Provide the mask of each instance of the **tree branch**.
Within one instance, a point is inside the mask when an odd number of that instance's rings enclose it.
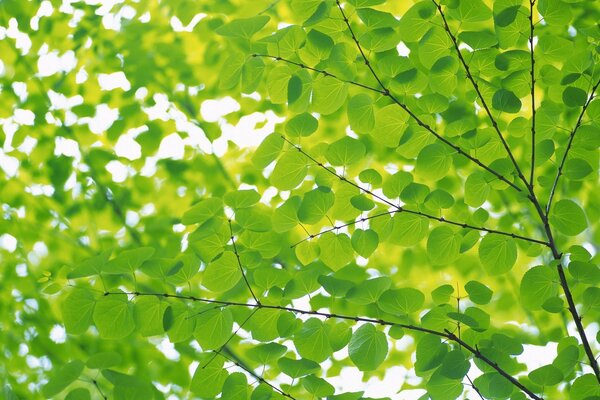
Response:
[[[336,177],[340,180],[349,184],[387,205],[395,208],[395,212],[404,212],[410,214],[418,215],[429,219],[467,229],[480,231],[492,234],[496,234],[522,240],[547,246],[549,246],[549,243],[544,241],[516,234],[483,227],[479,227],[465,223],[447,219],[443,217],[439,217],[419,211],[407,209],[397,205],[385,198],[357,184],[338,174],[330,168],[328,168],[323,164],[304,151],[301,147],[294,144],[282,134],[283,139],[306,157],[312,161],[318,166]],[[334,230],[337,228],[335,227],[329,230]],[[351,223],[344,225],[346,226],[351,225]],[[319,233],[321,234],[327,231]],[[312,235],[313,237],[318,235]],[[294,246],[298,244],[297,242]]]
[[[429,334],[444,338],[453,341],[468,350],[475,357],[481,360],[507,379],[515,386],[535,400],[542,400],[542,399],[512,376],[505,371],[496,363],[481,353],[478,349],[473,347],[449,331],[437,331],[419,326],[388,321],[383,319],[378,319],[366,317],[354,316],[303,309],[278,305],[256,304],[216,300],[175,294],[163,293],[149,293],[148,292],[126,292],[125,294],[137,297],[142,296],[153,296],[177,299],[187,301],[199,302],[251,308],[256,309],[268,309],[292,312],[296,314],[308,315],[327,318],[333,318],[359,322],[366,322],[386,326],[397,326],[407,330]],[[125,292],[118,292],[104,292],[104,296],[115,295],[122,295]]]
[[[600,85],[600,78],[592,88],[588,98],[582,109],[575,126],[570,135],[565,152],[562,158],[555,178],[552,186],[549,198],[547,203],[546,210],[546,217],[548,217],[550,213],[551,206],[555,193],[559,180],[562,175],[565,163],[567,158],[573,142],[577,131],[582,123],[583,117],[588,107],[591,102],[595,97],[595,93]]]
[[[442,136],[422,120],[403,103],[398,100],[383,83],[378,75],[373,68],[357,38],[343,9],[339,0],[335,1],[342,15],[344,21],[350,33],[353,40],[362,56],[367,67],[382,89],[383,95],[388,97],[401,108],[420,126],[432,134],[439,140],[456,151],[458,153],[476,164],[480,167],[491,173],[517,191],[522,192],[521,188],[488,166],[484,164],[478,159],[472,156],[461,148]],[[517,170],[522,177],[522,175],[517,166]]]
[[[534,45],[534,31],[533,16],[535,0],[529,0],[530,7],[529,20],[530,30],[529,41],[531,65],[530,76],[531,74],[531,108],[532,112],[531,135],[532,146],[531,147],[531,168],[529,184],[533,192],[535,172],[535,163],[536,133],[535,123],[536,119],[535,92],[535,68]]]
[[[214,350],[217,354],[223,357],[238,367],[242,369],[254,377],[258,381],[267,385],[277,392],[283,396],[291,399],[296,400],[296,398],[279,388],[275,386],[260,376],[250,368],[246,365],[240,362],[239,359],[235,359],[227,355],[223,354],[223,352],[216,350]]]
[[[444,28],[450,38],[457,53],[459,59],[465,70],[467,78],[473,86],[481,102],[483,107],[487,114],[496,133],[512,162],[519,177],[527,187],[529,185],[520,168],[513,154],[499,129],[496,119],[493,116],[490,109],[481,92],[478,84],[475,80],[466,61],[462,55],[458,43],[456,36],[450,31],[449,25],[444,14],[440,3],[434,0],[432,0],[442,17]]]
[[[243,268],[234,237],[231,221],[231,219],[228,219],[228,223],[230,231],[230,236],[231,240],[237,260],[238,265],[246,285],[256,303],[260,305],[260,302],[254,292],[250,285],[246,275]]]

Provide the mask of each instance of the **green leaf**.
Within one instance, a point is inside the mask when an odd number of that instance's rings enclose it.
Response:
[[[294,337],[294,344],[298,353],[304,358],[318,362],[321,362],[327,359],[333,352],[330,343],[328,326],[322,323],[319,319],[311,318],[304,323],[301,329]]]
[[[424,303],[425,297],[421,291],[413,288],[403,288],[399,289],[394,289],[384,292],[379,299],[378,304],[381,309],[388,313],[398,315],[407,315],[421,310]]]
[[[444,359],[448,350],[447,346],[443,343],[442,343],[438,337],[431,335],[426,335],[421,338],[416,347],[416,355],[415,370],[418,374],[430,370],[439,366]]]
[[[329,145],[325,154],[327,159],[332,165],[339,166],[345,166],[353,164],[359,161],[364,157],[366,150],[364,144],[360,141],[347,136],[346,136]]]
[[[224,400],[248,400],[248,384],[247,380],[246,375],[240,372],[234,372],[226,378],[223,387],[221,399]]]
[[[217,198],[211,198],[207,199],[203,199],[183,214],[182,224],[186,225],[199,224],[203,223],[222,212],[223,208],[223,204],[221,199]]]
[[[275,343],[268,343],[266,344],[262,344],[258,346],[253,347],[248,350],[248,357],[264,365],[270,362],[274,361],[278,359],[286,353],[288,347]]]
[[[300,222],[307,224],[314,224],[320,221],[324,217],[334,204],[335,196],[331,189],[324,187],[319,187],[305,194],[297,214]]]
[[[563,102],[569,107],[578,107],[582,106],[586,103],[588,95],[584,90],[576,87],[570,87],[565,88],[562,95]]]
[[[508,90],[504,89],[500,89],[494,93],[492,100],[492,107],[497,110],[512,114],[520,111],[522,105],[520,99],[512,92]]]
[[[74,288],[61,305],[62,316],[66,330],[72,334],[81,334],[85,332],[92,323],[92,317],[96,301],[94,296],[89,291],[82,288]]]
[[[308,171],[307,160],[304,155],[297,151],[291,151],[283,154],[277,162],[275,167],[270,177],[271,184],[280,190],[290,190],[295,188],[302,183]]]
[[[348,103],[347,112],[350,125],[353,130],[358,133],[368,133],[372,131],[375,125],[375,116],[372,98],[365,94],[359,94],[352,97]]]
[[[86,367],[92,369],[106,369],[118,365],[122,362],[122,356],[118,353],[113,351],[109,351],[95,354],[88,359],[86,363]]]
[[[376,250],[379,242],[379,238],[377,234],[374,230],[370,229],[362,230],[358,229],[353,232],[351,240],[352,246],[357,253],[362,257],[367,258]]]
[[[348,347],[348,353],[352,361],[360,371],[372,371],[377,369],[383,362],[387,356],[388,346],[385,334],[377,330],[374,325],[368,323],[359,327],[353,334]]]
[[[254,153],[252,157],[252,161],[255,167],[259,169],[263,169],[268,166],[271,162],[275,161],[280,153],[283,147],[284,141],[280,134],[273,133],[265,138],[261,143]]]
[[[452,165],[452,159],[450,151],[448,150],[448,146],[437,143],[429,145],[422,149],[417,158],[416,171],[417,174],[425,178],[437,181],[446,176],[450,170]]]
[[[477,281],[470,281],[464,286],[470,298],[475,304],[484,305],[489,303],[492,297],[493,291],[483,284]]]
[[[313,93],[312,102],[314,111],[324,115],[328,115],[333,113],[339,109],[345,103],[348,92],[348,84],[332,77],[326,76],[318,76],[313,83]]]
[[[353,258],[353,250],[350,238],[345,234],[335,234],[331,232],[327,232],[319,237],[318,241],[321,255],[321,261],[330,268],[335,271],[350,263]]]
[[[479,257],[482,264],[487,273],[491,275],[498,275],[508,272],[514,265],[517,259],[517,247],[514,239],[505,236],[493,234],[487,234],[482,240],[479,247]]]
[[[445,265],[453,262],[458,258],[462,239],[462,236],[451,228],[447,226],[439,226],[434,228],[429,235],[427,243],[427,252],[429,259],[433,265]]]
[[[309,375],[302,379],[302,384],[306,390],[314,396],[321,398],[335,394],[335,388],[329,383],[325,380],[317,377],[313,375]]]
[[[468,177],[465,183],[465,203],[472,207],[480,207],[487,199],[490,192],[490,186],[487,182],[483,173],[475,172]]]
[[[235,209],[241,209],[250,207],[256,204],[260,200],[261,196],[256,190],[237,190],[239,191],[229,192],[224,196],[224,200],[225,204]]]
[[[202,284],[208,289],[214,292],[224,292],[234,287],[242,278],[242,274],[239,267],[236,255],[230,251],[226,251],[217,259],[208,264],[203,275]]]
[[[313,116],[309,113],[303,113],[293,117],[286,123],[285,128],[287,134],[294,137],[304,137],[309,136],[317,130],[318,126],[318,120]]]
[[[282,372],[294,379],[314,373],[320,371],[321,369],[320,365],[314,361],[305,359],[295,360],[285,357],[279,359],[277,363]]]
[[[98,329],[101,338],[106,339],[122,339],[130,335],[135,330],[135,322],[133,310],[133,305],[128,300],[127,295],[123,294],[113,294],[115,295],[104,296],[97,302],[93,312],[93,319],[94,323]]]
[[[89,390],[85,388],[77,388],[69,392],[65,398],[65,400],[90,400],[91,396]]]
[[[199,311],[197,316],[193,317],[196,322],[194,336],[204,351],[211,350],[217,350],[222,346],[231,334],[233,327],[233,317],[231,311],[225,308],[221,309],[217,309],[211,307],[207,309]]]
[[[549,220],[550,224],[561,233],[568,236],[575,236],[584,231],[587,227],[587,221],[584,212],[573,200],[564,199],[555,203],[550,215]]]
[[[443,375],[439,369],[433,373],[426,386],[428,394],[432,400],[452,400],[457,398],[463,393],[463,385],[460,380],[452,379]]]
[[[385,146],[394,148],[398,146],[402,137],[408,126],[407,122],[409,117],[406,113],[399,111],[395,105],[389,105],[377,110],[375,114],[375,125],[370,134],[377,142]]]
[[[557,384],[561,382],[563,378],[563,375],[560,369],[553,365],[546,365],[536,369],[532,371],[528,374],[529,378],[534,382],[542,386],[552,386]]]
[[[47,398],[52,398],[64,390],[80,376],[84,368],[84,363],[79,360],[75,360],[61,367],[53,372],[49,380],[42,388],[43,395]]]
[[[393,229],[389,239],[391,243],[397,244],[403,246],[413,246],[420,242],[427,234],[429,227],[429,220],[425,217],[418,215],[405,212],[399,212],[393,218]]]
[[[190,386],[190,390],[197,395],[204,398],[216,398],[219,393],[221,393],[224,384],[229,374],[228,374],[227,370],[223,369],[223,362],[219,360],[215,360],[206,366],[201,365],[196,368]]]
[[[356,304],[365,305],[377,302],[383,292],[387,290],[391,286],[392,282],[388,277],[379,277],[367,280],[350,289],[346,296],[346,299],[351,302]]]
[[[110,261],[103,267],[102,272],[108,274],[120,274],[133,273],[147,260],[153,255],[155,251],[154,248],[148,247],[142,247],[121,252],[119,255]]]
[[[600,397],[600,388],[598,385],[597,380],[593,374],[589,373],[581,376],[576,379],[573,384],[571,388],[570,393],[571,399],[576,400],[596,400],[597,397]]]
[[[232,21],[219,27],[216,31],[219,35],[238,38],[249,39],[264,27],[270,19],[270,16],[260,15],[254,17],[238,19]]]
[[[558,293],[558,276],[553,268],[546,266],[536,266],[527,271],[521,281],[520,292],[521,301],[526,308],[533,310],[539,309],[546,300],[554,296]]]

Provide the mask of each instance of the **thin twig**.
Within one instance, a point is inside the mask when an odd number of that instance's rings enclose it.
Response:
[[[304,151],[300,146],[296,145],[284,136],[282,135],[283,139],[306,157],[312,161],[318,166],[336,177],[340,180],[349,184],[387,205],[393,207],[398,212],[403,212],[421,216],[433,220],[467,229],[475,230],[493,234],[496,234],[539,244],[549,246],[549,243],[544,241],[516,234],[488,228],[476,226],[461,222],[454,221],[444,218],[418,211],[405,208],[393,203],[385,198],[357,184],[338,174],[333,169],[329,168]]]
[[[228,221],[230,232],[230,236],[234,251],[240,271],[247,287],[256,303],[261,304],[254,292],[248,280],[243,267],[236,244],[234,237],[232,226],[231,219],[228,219]]]
[[[221,352],[222,351],[214,350],[217,354],[223,357],[238,367],[242,369],[254,377],[258,381],[267,385],[277,392],[283,396],[291,399],[296,400],[296,398],[279,388],[274,385],[257,374],[253,370],[246,366],[242,364],[240,364],[238,360],[234,360]]]
[[[600,78],[592,89],[589,95],[587,100],[582,109],[575,126],[573,130],[571,131],[567,146],[562,158],[555,178],[551,189],[549,198],[546,207],[546,216],[550,215],[551,206],[555,193],[559,180],[562,175],[564,166],[573,142],[577,131],[582,123],[583,117],[588,107],[591,102],[595,97],[595,93],[600,85]]]
[[[491,367],[507,379],[514,385],[535,400],[543,400],[538,396],[505,371],[496,363],[484,355],[478,350],[461,339],[448,330],[443,331],[439,331],[415,325],[400,323],[379,319],[356,316],[351,316],[335,313],[330,313],[313,310],[307,310],[294,307],[289,307],[278,305],[257,304],[216,300],[176,294],[142,292],[125,292],[125,294],[136,297],[143,296],[152,296],[177,299],[187,301],[201,302],[251,308],[255,309],[254,313],[260,309],[268,309],[292,312],[298,314],[316,316],[326,318],[333,318],[359,322],[365,322],[387,326],[397,326],[407,330],[429,334],[448,339],[455,342],[466,349],[476,357]],[[104,296],[124,294],[120,292],[104,292]],[[253,314],[253,312],[240,326],[233,335],[244,325]],[[231,336],[226,343],[230,340],[234,336]]]
[[[521,188],[488,166],[484,164],[478,159],[472,156],[460,147],[442,136],[417,116],[414,112],[409,109],[407,105],[399,101],[384,84],[373,68],[370,62],[357,38],[343,9],[339,0],[336,0],[336,3],[350,34],[371,74],[376,80],[382,89],[383,95],[388,97],[401,108],[420,126],[435,136],[440,141],[453,149],[459,154],[465,157],[487,171],[491,173],[517,191],[522,192]]]
[[[529,15],[530,33],[529,37],[530,55],[530,60],[531,68],[530,72],[531,78],[531,109],[532,113],[531,132],[531,139],[532,143],[531,150],[531,168],[529,184],[532,191],[534,186],[535,170],[535,160],[536,138],[536,129],[535,125],[536,117],[535,94],[535,82],[536,84],[535,74],[534,39],[534,28],[533,17],[535,0],[530,0],[530,11]]]
[[[483,107],[487,114],[496,133],[507,153],[519,177],[524,182],[525,186],[529,186],[527,181],[522,172],[515,158],[499,128],[496,120],[493,116],[490,109],[481,92],[478,84],[475,80],[466,61],[462,55],[458,43],[456,36],[451,31],[445,15],[442,9],[441,4],[434,0],[432,0],[439,12],[441,16],[445,30],[450,38],[457,53],[459,59],[465,70],[467,78],[473,86],[481,102]]]

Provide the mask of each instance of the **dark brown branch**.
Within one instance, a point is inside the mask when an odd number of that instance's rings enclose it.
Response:
[[[512,162],[519,177],[528,188],[529,185],[520,168],[513,154],[499,129],[497,121],[493,116],[490,109],[481,92],[478,84],[472,74],[469,67],[460,50],[456,36],[452,33],[440,3],[434,0],[432,0],[439,12],[441,16],[445,30],[450,38],[457,53],[459,59],[465,70],[466,76],[473,86],[481,102],[483,107],[487,114],[496,133]]]
[[[338,178],[338,179],[351,185],[363,192],[368,194],[383,203],[396,209],[396,212],[405,212],[411,214],[418,215],[433,220],[467,229],[475,230],[493,234],[496,234],[539,244],[549,246],[549,243],[544,241],[516,234],[488,228],[483,227],[479,227],[465,223],[450,220],[443,217],[439,217],[419,211],[407,209],[391,202],[387,199],[357,184],[338,174],[330,168],[328,168],[323,164],[307,153],[300,147],[294,144],[282,135],[283,139],[306,157],[312,161],[318,166]],[[330,230],[335,230],[335,227]]]

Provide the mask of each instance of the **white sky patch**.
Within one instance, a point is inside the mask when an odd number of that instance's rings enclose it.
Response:
[[[157,155],[158,158],[183,159],[185,150],[185,144],[182,138],[176,133],[172,133],[164,138],[161,142]]]
[[[126,158],[132,161],[141,158],[142,154],[142,150],[140,144],[134,140],[134,136],[130,131],[120,136],[114,148],[115,153],[120,157]]]
[[[18,169],[20,164],[17,158],[7,155],[0,149],[0,167],[8,177],[13,177],[17,175]]]
[[[14,112],[13,117],[13,121],[21,125],[25,125],[32,126],[34,123],[35,115],[32,111],[24,109],[15,109]]]
[[[396,48],[398,52],[399,56],[403,57],[407,57],[410,53],[410,49],[406,46],[404,42],[401,41],[396,47]]]
[[[96,134],[99,134],[107,130],[118,118],[119,113],[117,109],[113,109],[109,107],[105,104],[101,104],[97,106],[95,116],[89,120],[89,127],[92,132]]]
[[[52,327],[49,337],[54,343],[64,343],[66,340],[66,331],[65,329],[62,325],[56,324]]]
[[[200,108],[200,113],[203,120],[207,122],[216,122],[226,115],[240,110],[240,106],[238,102],[231,97],[229,96],[216,100],[209,99],[202,102]]]
[[[77,60],[73,51],[70,50],[61,55],[57,51],[53,51],[49,53],[40,55],[37,62],[38,73],[41,77],[45,77],[53,75],[59,72],[68,72],[75,68],[77,64]]]
[[[98,74],[98,81],[101,88],[106,91],[110,91],[118,88],[128,92],[131,88],[131,85],[123,72],[120,71],[109,74]]]
[[[199,13],[194,16],[187,25],[184,26],[181,20],[176,16],[172,16],[170,20],[171,26],[175,32],[191,32],[198,23],[208,15],[205,13]]]
[[[106,170],[110,172],[112,176],[113,181],[119,183],[124,182],[128,175],[128,170],[126,166],[121,162],[116,160],[111,160],[113,161],[108,162],[106,166]]]
[[[81,155],[78,143],[74,140],[58,136],[55,139],[55,146],[54,155],[57,156],[63,155],[74,158],[77,160],[81,160]]]
[[[6,233],[0,236],[0,248],[2,248],[6,250],[11,253],[15,251],[17,246],[17,239],[13,236],[7,233]]]

